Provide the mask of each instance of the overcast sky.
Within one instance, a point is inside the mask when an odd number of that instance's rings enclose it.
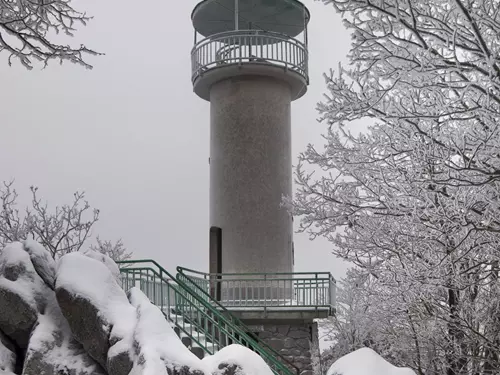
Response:
[[[190,78],[190,52],[193,36],[190,14],[198,0],[144,0],[140,2],[127,0],[84,0],[77,4],[95,17],[85,29],[80,29],[75,40],[106,54],[89,60],[95,67],[91,71],[69,64],[60,66],[54,61],[48,69],[28,71],[18,65],[8,68],[6,54],[0,53],[1,110],[0,137],[0,180],[14,179],[23,204],[29,202],[29,185],[38,185],[42,196],[51,205],[69,203],[75,190],[85,191],[91,206],[101,209],[101,218],[94,231],[104,239],[114,240],[121,238],[136,258],[154,258],[171,271],[178,265],[201,270],[208,270],[209,104],[193,94]],[[308,143],[322,145],[321,133],[325,131],[325,125],[317,122],[316,103],[322,99],[325,88],[322,74],[345,60],[351,39],[333,8],[318,1],[304,0],[311,13],[309,28],[310,58],[310,85],[307,94],[292,105],[293,162]],[[330,271],[338,278],[343,275],[345,266],[331,254],[331,245],[320,239],[311,242],[306,234],[295,234],[296,271]]]

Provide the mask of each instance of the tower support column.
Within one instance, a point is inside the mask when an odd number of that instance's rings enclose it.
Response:
[[[211,116],[210,147],[210,226],[222,229],[222,272],[227,273],[258,272],[292,272],[292,218],[285,208],[281,206],[283,196],[292,194],[291,145],[291,132],[290,111],[292,98],[291,87],[286,81],[264,76],[248,76],[242,75],[222,80],[212,85],[210,89]]]

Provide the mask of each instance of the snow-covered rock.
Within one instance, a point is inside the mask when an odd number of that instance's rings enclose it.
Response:
[[[136,321],[135,309],[129,303],[126,295],[107,266],[99,261],[80,253],[71,253],[62,257],[58,264],[56,282],[56,297],[62,312],[66,318],[75,337],[84,347],[87,352],[106,369],[111,370],[119,368],[122,374],[132,367],[132,360],[128,354],[132,344],[132,336]]]
[[[401,368],[393,366],[372,349],[368,348],[361,348],[342,357],[332,364],[326,375],[416,375],[414,371],[408,368]]]
[[[242,345],[233,344],[223,348],[212,356],[207,356],[203,358],[202,362],[207,373],[214,375],[273,375],[274,373],[261,357],[256,353]]]
[[[68,324],[63,316],[57,303],[53,289],[55,276],[55,263],[48,252],[40,245],[32,241],[25,241],[12,243],[3,249],[0,255],[0,330],[5,336],[4,342],[8,340],[15,346],[9,348],[12,353],[18,352],[25,353],[21,359],[23,364],[22,375],[56,374],[61,373],[71,375],[99,375],[103,374],[96,362],[85,352],[82,346],[74,338]],[[5,350],[2,351],[0,367],[8,367],[8,363],[5,359]]]
[[[85,255],[91,258],[99,261],[105,265],[109,270],[112,274],[114,278],[118,281],[120,280],[120,270],[117,264],[108,256],[107,255],[91,249],[84,251]]]
[[[101,366],[87,354],[82,345],[76,341],[65,318],[64,318],[58,305],[53,291],[48,297],[47,306],[44,313],[39,315],[37,323],[30,338],[24,362],[23,375],[57,374],[80,375],[104,375],[105,373]]]
[[[0,331],[0,375],[14,375],[16,360],[15,348],[8,338]]]
[[[258,354],[243,346],[234,344],[223,348],[214,355],[206,356],[201,360],[183,345],[170,325],[165,319],[159,308],[150,303],[149,299],[137,288],[132,288],[128,293],[130,303],[136,308],[138,321],[134,331],[134,344],[136,358],[133,370],[129,375],[187,375],[191,374],[232,375],[273,375],[272,371],[262,358]]]
[[[243,346],[233,345],[201,360],[182,343],[158,307],[152,304],[139,289],[133,288],[127,293],[119,286],[119,267],[109,258],[96,252],[66,254],[56,264],[43,246],[31,241],[12,243],[0,252],[0,375],[243,375],[272,375],[272,372],[260,356]]]
[[[0,330],[14,341],[19,346],[24,349],[28,346],[30,334],[37,320],[38,312],[44,309],[45,294],[48,289],[42,279],[39,277],[34,268],[29,255],[24,249],[23,244],[19,242],[15,242],[5,247],[0,255]]]
[[[134,368],[131,374],[152,375],[192,374],[197,373],[203,374],[202,362],[185,346],[182,343],[158,307],[150,303],[149,299],[137,288],[132,288],[128,293],[128,297],[131,305],[135,307],[137,314],[137,323],[133,335],[136,360],[135,359]]]
[[[23,247],[25,251],[29,254],[31,261],[36,272],[45,283],[48,286],[52,289],[54,289],[55,273],[56,269],[56,265],[50,253],[41,245],[37,242],[32,240],[24,240],[23,243]]]

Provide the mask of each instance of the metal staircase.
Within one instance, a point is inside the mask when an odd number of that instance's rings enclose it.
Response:
[[[204,282],[183,273],[181,268],[175,278],[155,261],[151,260],[132,260],[119,262],[122,285],[125,290],[135,287],[139,287],[152,303],[160,308],[171,325],[184,344],[196,355],[201,359],[207,354],[213,354],[221,348],[230,344],[235,343],[245,346],[259,354],[266,362],[276,375],[299,375],[299,369],[259,338],[249,334],[251,330],[222,305],[211,297]]]

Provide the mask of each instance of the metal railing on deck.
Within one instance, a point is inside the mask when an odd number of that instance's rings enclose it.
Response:
[[[192,66],[192,78],[193,82],[207,70],[217,67],[232,64],[254,63],[275,65],[299,73],[308,83],[308,53],[307,48],[302,42],[279,33],[257,30],[236,30],[215,34],[196,43],[191,52]]]
[[[199,293],[196,286],[189,280],[176,279],[156,262],[152,260],[130,260],[117,262],[120,267],[122,285],[125,290],[135,286],[140,288],[152,302],[162,310],[168,320],[172,322],[206,352],[212,354],[230,343],[237,343],[247,347],[259,354],[266,362],[276,375],[298,375],[299,369],[264,342],[257,337],[252,337],[248,334],[250,330],[236,317],[222,307],[222,311],[216,307],[219,303],[211,298],[208,294]]]
[[[225,307],[270,307],[316,309],[328,309],[332,314],[335,308],[336,288],[336,281],[329,272],[307,273],[303,272],[293,273],[232,273],[210,274],[179,267],[177,267],[178,275],[182,274],[189,278],[204,291],[212,295]]]

